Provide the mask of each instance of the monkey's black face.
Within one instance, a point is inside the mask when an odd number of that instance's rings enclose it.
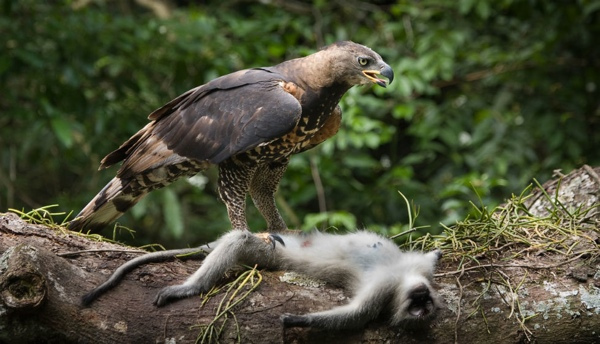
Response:
[[[425,284],[421,283],[408,292],[408,296],[409,302],[408,306],[407,311],[409,315],[415,318],[424,318],[432,314],[435,309],[435,302],[430,291],[429,287]]]

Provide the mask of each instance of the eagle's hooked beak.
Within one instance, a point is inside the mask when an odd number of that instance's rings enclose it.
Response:
[[[379,70],[365,70],[362,72],[368,79],[382,87],[387,87],[387,85],[392,83],[394,77],[394,73],[391,67],[384,63],[384,66]],[[388,81],[381,79],[376,76],[381,75],[388,79]]]

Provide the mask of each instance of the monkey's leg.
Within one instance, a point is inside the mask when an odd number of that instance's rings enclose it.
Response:
[[[226,205],[229,219],[233,229],[242,230],[249,230],[246,217],[246,199],[250,186],[251,180],[257,168],[255,165],[251,166],[238,162],[232,158],[226,160],[219,164],[219,195]]]
[[[278,232],[286,230],[287,226],[284,221],[277,208],[274,197],[281,179],[283,176],[289,162],[289,158],[284,161],[259,166],[254,175],[251,181],[250,188],[250,194],[255,205],[267,222],[267,232]]]
[[[275,240],[283,244],[283,240],[279,236],[266,234],[261,236],[255,235],[247,231],[233,230],[222,237],[216,242],[216,246],[213,250],[206,258],[200,268],[186,280],[183,284],[171,286],[162,289],[154,300],[154,304],[158,306],[162,306],[175,299],[184,298],[196,295],[209,290],[219,281],[228,270],[239,263],[252,264],[257,264],[262,267],[275,267]]]
[[[390,292],[395,287],[386,280],[376,280],[374,281],[363,281],[366,285],[362,286],[357,294],[348,304],[325,311],[301,315],[285,314],[280,317],[285,327],[313,327],[336,330],[360,327],[364,326],[369,321],[375,319],[390,300]]]

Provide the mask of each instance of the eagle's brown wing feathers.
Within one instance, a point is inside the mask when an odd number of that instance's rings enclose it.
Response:
[[[184,159],[191,159],[216,164],[238,153],[243,152],[282,135],[293,129],[297,123],[302,111],[300,104],[297,99],[283,88],[282,76],[261,69],[254,69],[228,75],[186,93],[167,104],[149,116],[155,120],[147,125],[119,148],[103,159],[102,167],[109,166],[121,160],[125,161],[118,173],[119,177],[126,178],[167,163],[172,164]]]

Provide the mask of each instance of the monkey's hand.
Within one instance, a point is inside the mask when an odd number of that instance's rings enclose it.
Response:
[[[185,298],[201,294],[202,292],[206,292],[202,285],[187,285],[185,283],[180,285],[175,285],[163,288],[156,296],[153,302],[157,307],[161,307],[174,300],[178,299]]]

